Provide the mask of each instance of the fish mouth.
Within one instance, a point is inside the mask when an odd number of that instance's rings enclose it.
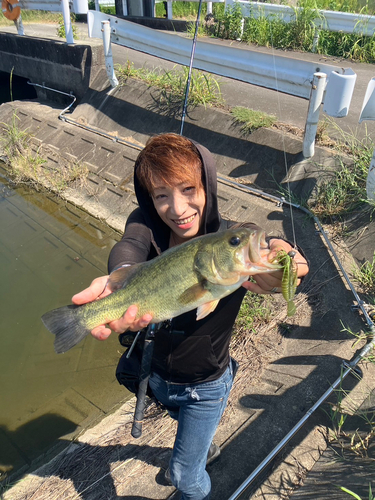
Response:
[[[281,268],[280,264],[268,260],[268,256],[270,252],[268,243],[267,243],[264,231],[256,231],[249,237],[248,252],[249,264],[254,268],[261,270],[276,270]]]

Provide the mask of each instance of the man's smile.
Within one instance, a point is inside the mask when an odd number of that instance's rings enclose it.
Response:
[[[191,216],[186,218],[177,220],[173,219],[172,219],[175,224],[181,226],[181,225],[185,225],[191,223],[195,218],[197,214],[196,213]]]

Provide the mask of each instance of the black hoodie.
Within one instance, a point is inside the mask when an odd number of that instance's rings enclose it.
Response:
[[[233,325],[237,315],[246,290],[242,286],[237,291],[221,300],[215,310],[202,320],[196,322],[196,309],[175,318],[156,335],[154,347],[153,370],[169,382],[178,383],[197,383],[215,380],[223,374],[229,364],[229,344]],[[123,264],[133,264],[150,260],[164,251],[169,247],[170,229],[158,216],[151,197],[140,185],[136,175],[137,163],[135,164],[134,185],[139,206],[128,218],[122,240],[115,245],[110,253],[108,267],[110,272],[116,267]],[[217,193],[217,179],[215,163],[211,154],[205,147],[192,141],[198,150],[202,160],[204,171],[203,181],[205,186],[206,200],[202,234],[211,233],[230,226],[230,222],[222,220],[218,210]]]

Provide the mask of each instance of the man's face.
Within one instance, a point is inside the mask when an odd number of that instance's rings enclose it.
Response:
[[[174,239],[176,243],[180,243],[198,235],[201,229],[206,202],[205,190],[201,187],[197,187],[188,182],[184,182],[171,186],[160,183],[153,190],[152,197],[155,208],[161,219],[170,227],[174,234]]]

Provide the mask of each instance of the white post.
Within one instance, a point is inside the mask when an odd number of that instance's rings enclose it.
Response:
[[[212,8],[213,10],[212,2],[208,1],[207,2],[207,15],[210,14],[212,14]]]
[[[309,102],[307,118],[305,128],[303,144],[303,156],[308,159],[314,155],[314,147],[316,134],[319,118],[320,109],[323,99],[327,76],[325,73],[318,72],[314,74]]]
[[[107,76],[108,76],[110,83],[112,87],[116,87],[119,83],[116,77],[114,69],[112,53],[111,46],[110,29],[110,21],[102,21],[102,26],[103,40],[105,60]]]
[[[122,0],[123,14],[123,16],[128,16],[127,0]]]
[[[14,20],[14,23],[17,29],[18,35],[24,36],[25,35],[24,28],[22,21],[22,19],[21,14],[17,20]]]
[[[66,41],[69,44],[74,44],[73,32],[71,20],[70,16],[69,1],[67,0],[61,0],[62,11],[64,22],[65,29]]]
[[[368,173],[366,185],[367,196],[369,200],[375,201],[375,148],[374,150]]]
[[[95,11],[101,12],[100,11],[100,5],[99,0],[95,0]]]
[[[167,0],[167,19],[173,19],[173,15],[172,0]]]

